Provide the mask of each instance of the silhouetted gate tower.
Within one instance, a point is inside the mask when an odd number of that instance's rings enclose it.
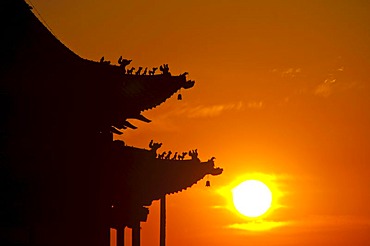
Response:
[[[78,56],[61,43],[34,15],[30,7],[22,0],[2,0],[0,4],[1,31],[0,102],[1,111],[0,124],[0,183],[0,245],[108,245],[109,228],[116,228],[122,233],[124,227],[133,228],[133,245],[140,245],[140,222],[147,220],[148,208],[153,200],[161,199],[162,223],[165,219],[165,196],[188,188],[208,174],[217,175],[222,174],[222,169],[214,167],[213,158],[201,163],[195,150],[176,155],[156,153],[161,144],[151,142],[147,150],[127,146],[121,141],[113,141],[113,133],[120,134],[124,128],[135,128],[128,119],[135,119],[151,122],[140,113],[155,107],[180,90],[192,88],[195,82],[186,79],[187,73],[176,76],[171,75],[167,63],[157,68],[128,68],[131,61],[120,57],[116,66],[102,58],[99,62],[89,61]],[[164,245],[164,223],[161,224],[161,244]]]

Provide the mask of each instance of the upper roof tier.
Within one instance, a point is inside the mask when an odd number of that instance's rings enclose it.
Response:
[[[80,118],[79,114],[83,114],[86,123],[101,131],[110,130],[112,126],[116,129],[122,129],[133,126],[126,119],[133,118],[148,121],[141,115],[142,111],[152,109],[165,101],[182,88],[187,89],[193,87],[194,81],[186,80],[186,73],[174,77],[165,68],[162,74],[152,75],[132,75],[127,73],[124,66],[112,65],[105,62],[91,61],[80,57],[69,49],[48,30],[33,13],[32,9],[22,0],[3,0],[0,4],[0,23],[6,23],[0,42],[0,49],[2,56],[0,72],[0,78],[4,82],[2,91],[23,97],[27,94],[36,103],[35,107],[49,107],[61,117],[65,118],[72,118],[76,121]],[[64,102],[64,106],[59,105],[61,97]],[[46,100],[49,105],[44,105]]]

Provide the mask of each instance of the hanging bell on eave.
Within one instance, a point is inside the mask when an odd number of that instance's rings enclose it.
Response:
[[[177,99],[178,100],[182,100],[182,95],[183,94],[179,93]]]
[[[206,183],[206,187],[210,187],[211,185],[209,180],[207,180]]]

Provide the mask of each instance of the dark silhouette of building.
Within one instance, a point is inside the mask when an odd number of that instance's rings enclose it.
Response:
[[[122,72],[122,66],[109,64],[102,57],[101,62],[89,61],[78,56],[61,43],[34,15],[30,7],[22,0],[1,0],[0,7],[1,37],[0,42],[1,57],[0,76],[0,105],[1,109],[0,126],[0,245],[107,245],[110,227],[120,229],[129,227],[134,229],[134,245],[138,245],[140,238],[140,223],[146,219],[151,202],[189,187],[208,174],[219,175],[223,170],[214,166],[214,161],[202,162],[197,158],[186,160],[167,160],[156,158],[151,149],[141,149],[127,146],[121,141],[113,141],[113,133],[122,134],[121,130],[135,127],[128,120],[133,119],[149,122],[140,112],[156,107],[179,90],[193,87],[194,81],[187,80],[185,75],[171,76],[166,65],[162,66],[163,74],[148,76],[138,76]]]

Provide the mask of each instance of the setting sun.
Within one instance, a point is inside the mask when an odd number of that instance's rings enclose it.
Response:
[[[256,180],[248,180],[243,182],[237,186],[232,190],[233,200],[234,205],[238,212],[248,217],[257,217],[263,214],[270,208],[272,200],[272,194],[269,188],[265,184],[260,181]]]

